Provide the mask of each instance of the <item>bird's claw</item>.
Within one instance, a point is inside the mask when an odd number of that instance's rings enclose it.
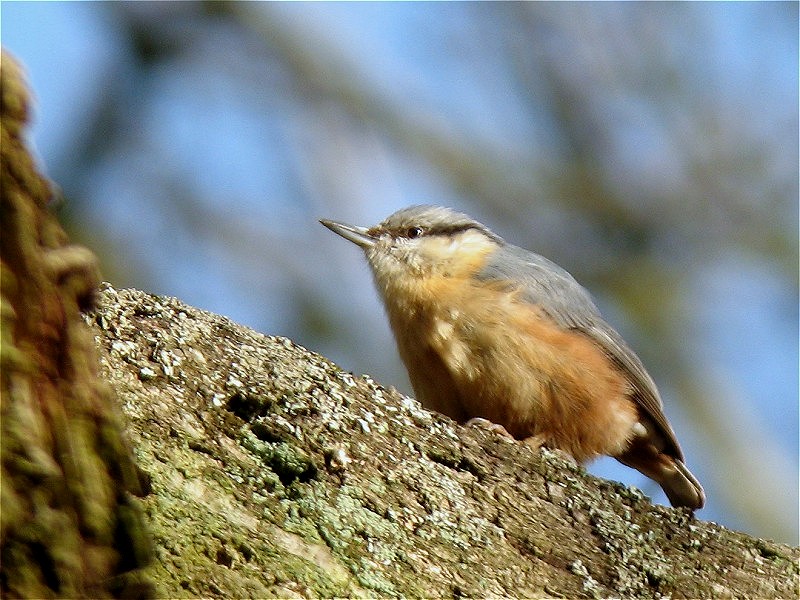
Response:
[[[492,432],[513,440],[513,436],[507,431],[505,427],[482,417],[476,417],[468,420],[465,424],[466,427],[478,427],[490,432]]]

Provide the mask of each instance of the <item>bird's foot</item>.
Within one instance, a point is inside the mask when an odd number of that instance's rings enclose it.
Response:
[[[495,433],[512,440],[515,438],[507,431],[505,427],[482,417],[476,417],[468,420],[465,424],[466,427],[477,427]]]

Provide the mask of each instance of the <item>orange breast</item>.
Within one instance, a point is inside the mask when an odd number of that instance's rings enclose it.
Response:
[[[519,295],[495,285],[457,278],[440,277],[429,281],[420,281],[418,293],[404,298],[402,303],[386,301],[391,324],[417,396],[426,406],[444,413],[462,422],[473,417],[482,417],[502,425],[517,439],[536,437],[550,447],[560,448],[582,461],[601,454],[617,454],[626,448],[638,416],[627,379],[591,339],[577,331],[560,328],[538,308],[520,299]]]

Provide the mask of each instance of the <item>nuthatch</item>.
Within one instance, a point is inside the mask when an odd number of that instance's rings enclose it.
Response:
[[[368,229],[324,220],[320,223],[364,249],[417,398],[426,406],[463,423],[479,417],[503,427],[509,435],[533,445],[560,449],[582,462],[607,454],[660,483],[672,505],[700,509],[705,501],[703,488],[684,464],[684,458],[675,435],[664,414],[657,387],[638,357],[600,314],[587,291],[565,270],[543,257],[510,244],[469,216],[438,206],[415,206],[396,212],[378,225]]]

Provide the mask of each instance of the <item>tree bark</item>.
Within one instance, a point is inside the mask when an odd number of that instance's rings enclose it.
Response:
[[[164,596],[288,597],[483,597],[796,598],[799,549],[753,538],[694,518],[687,511],[652,505],[640,492],[589,475],[558,453],[539,451],[484,430],[466,428],[365,377],[357,377],[286,339],[266,336],[173,299],[106,287],[92,319],[105,375],[123,401],[139,463],[152,477],[152,492],[144,501],[159,553],[155,577]]]
[[[4,51],[0,68],[2,135],[2,154],[0,214],[2,218],[1,312],[0,391],[2,470],[0,525],[0,587],[3,597],[37,598],[70,597],[148,596],[152,590],[140,568],[151,559],[151,543],[145,532],[143,516],[130,492],[138,489],[137,474],[110,389],[97,377],[97,360],[91,336],[79,310],[91,304],[99,279],[95,257],[87,249],[71,244],[48,207],[52,195],[48,182],[38,173],[22,138],[30,104],[18,64]]]

